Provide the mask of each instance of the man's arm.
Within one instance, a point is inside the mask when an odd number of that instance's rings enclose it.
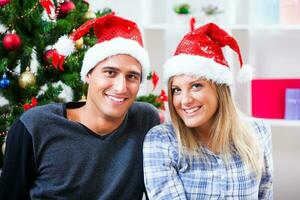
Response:
[[[10,200],[25,199],[30,199],[29,195],[29,191],[33,183],[35,175],[34,159],[33,152],[32,138],[22,122],[18,119],[12,126],[8,133],[6,143],[6,147],[4,159],[4,163],[0,180],[0,199]]]

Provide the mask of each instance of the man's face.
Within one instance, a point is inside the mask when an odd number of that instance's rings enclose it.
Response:
[[[123,118],[129,108],[133,103],[135,99],[138,92],[141,80],[141,70],[142,68],[139,62],[134,58],[128,55],[121,54],[112,56],[104,60],[97,64],[95,68],[87,75],[86,80],[89,85],[88,90],[88,94],[87,101],[93,108],[98,115],[109,120],[117,120]]]

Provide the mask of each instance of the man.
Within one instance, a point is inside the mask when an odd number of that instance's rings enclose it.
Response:
[[[111,14],[101,18],[90,20],[83,25],[69,37],[62,37],[55,46],[60,55],[67,56],[73,51],[75,41],[93,28],[95,33],[98,38],[98,42],[86,52],[83,62],[81,73],[82,80],[88,84],[87,102],[72,102],[65,104],[53,104],[32,108],[21,116],[13,125],[8,134],[4,166],[0,182],[0,199],[82,199],[94,200],[93,199],[109,200],[118,199],[127,200],[141,199],[144,191],[142,157],[142,147],[144,136],[149,129],[159,123],[159,116],[155,109],[148,104],[134,102],[141,82],[145,80],[149,67],[148,55],[142,45],[141,34],[135,23]]]

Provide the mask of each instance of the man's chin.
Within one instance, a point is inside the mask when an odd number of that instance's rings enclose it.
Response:
[[[108,110],[106,113],[106,117],[113,120],[117,120],[123,118],[124,118],[124,117],[126,114],[128,110],[127,108],[126,111],[126,112],[122,110],[121,112],[119,108],[118,110],[112,109],[114,110]]]

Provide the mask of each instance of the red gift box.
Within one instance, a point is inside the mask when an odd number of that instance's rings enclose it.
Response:
[[[288,88],[300,88],[300,79],[257,79],[252,81],[252,114],[254,117],[267,118],[280,119],[284,119],[285,107],[285,90]]]

